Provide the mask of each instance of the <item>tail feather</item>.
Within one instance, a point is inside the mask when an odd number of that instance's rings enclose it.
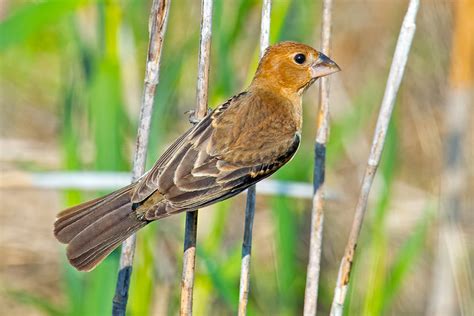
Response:
[[[139,223],[133,214],[130,214],[131,204],[127,204],[107,214],[95,222],[91,224],[75,236],[70,242],[68,248],[68,256],[79,256],[91,249],[106,243],[117,236],[125,235],[129,235],[130,227],[134,227]]]
[[[92,269],[106,257],[111,252],[116,248],[127,238],[133,233],[147,224],[146,222],[134,220],[132,224],[128,219],[122,219],[120,223],[113,229],[94,231],[92,225],[72,240],[68,246],[67,253],[68,258],[71,264],[80,270],[88,271]],[[94,234],[92,238],[94,242],[90,242],[90,236]],[[97,225],[101,224],[99,221]],[[91,234],[89,236],[89,230]]]
[[[93,200],[68,209],[59,214],[54,226],[54,234],[59,241],[68,244],[67,251],[67,256],[71,264],[79,270],[83,270],[87,271],[92,269],[98,264],[127,238],[139,229],[145,226],[148,222],[137,217],[135,212],[132,208],[131,197],[133,186],[129,186],[103,197]]]
[[[85,228],[111,211],[125,204],[130,202],[130,197],[133,186],[130,185],[126,187],[102,197],[74,206],[59,213],[56,221],[54,225],[54,234],[59,241],[63,243],[69,243],[73,237]]]
[[[116,248],[118,247],[123,240],[118,240],[104,245],[98,246],[89,250],[88,252],[76,258],[68,257],[70,263],[80,271],[89,271],[99,264],[102,260]]]

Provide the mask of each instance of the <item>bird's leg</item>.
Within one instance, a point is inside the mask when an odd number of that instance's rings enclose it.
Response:
[[[187,111],[183,114],[188,114],[188,118],[190,123],[194,125],[195,125],[201,121],[202,119],[197,118],[195,114],[195,110],[190,110],[188,111]],[[208,107],[207,111],[207,115],[211,113],[212,111],[212,109]]]

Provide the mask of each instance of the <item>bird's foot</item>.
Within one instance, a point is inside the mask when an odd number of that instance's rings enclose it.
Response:
[[[196,117],[195,113],[197,112],[194,110],[190,110],[188,111],[187,111],[183,114],[188,114],[188,118],[190,123],[194,125],[195,125],[201,121],[202,119]],[[208,108],[206,116],[212,112],[212,109],[210,108]]]

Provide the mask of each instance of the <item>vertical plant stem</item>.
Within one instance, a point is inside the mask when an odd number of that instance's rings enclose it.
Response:
[[[195,119],[200,120],[206,116],[208,107],[208,89],[210,62],[211,34],[212,34],[212,14],[213,0],[202,0],[201,11],[201,21],[200,44],[198,68],[197,90],[196,97],[196,107],[194,113]],[[194,284],[196,249],[198,210],[186,213],[185,235],[182,278],[181,283],[181,294],[180,315],[192,315],[193,292]]]
[[[260,46],[260,58],[262,58],[264,54],[266,49],[269,45],[270,32],[271,18],[271,9],[272,1],[270,0],[263,0],[262,12],[261,19],[261,23]]]
[[[343,312],[343,305],[346,297],[351,270],[358,238],[367,206],[367,202],[371,187],[377,168],[379,164],[387,133],[388,127],[395,102],[407,61],[416,27],[415,23],[419,5],[419,0],[410,0],[408,9],[403,21],[397,43],[388,78],[384,95],[381,106],[365,173],[362,181],[361,190],[355,210],[354,218],[348,242],[340,265],[330,316],[341,316]]]
[[[243,316],[247,314],[248,299],[250,288],[250,264],[252,240],[252,233],[255,210],[256,190],[256,186],[254,185],[247,190],[247,198],[245,214],[244,234],[242,248],[242,255],[240,279],[239,298],[238,315]],[[266,49],[269,45],[271,6],[271,0],[263,0],[261,20],[260,49],[260,59],[264,54]]]
[[[149,21],[149,42],[146,65],[143,94],[142,98],[138,130],[132,176],[132,182],[136,180],[144,173],[145,167],[153,105],[156,87],[159,81],[159,74],[160,62],[169,9],[170,0],[153,0]],[[119,270],[115,293],[113,300],[112,315],[125,315],[133,261],[135,248],[136,238],[135,233],[123,243],[121,253]]]
[[[238,315],[242,316],[246,315],[247,311],[248,298],[250,289],[250,261],[252,241],[252,235],[256,195],[255,186],[248,189],[247,196],[245,217],[244,232],[242,248],[242,253],[241,270],[240,279],[239,298]]]
[[[314,188],[314,192],[311,217],[311,223],[309,257],[307,271],[304,304],[304,315],[309,316],[316,315],[317,311],[317,302],[321,261],[323,230],[324,216],[324,182],[325,176],[326,146],[329,134],[329,78],[325,77],[320,79],[320,94],[318,120],[318,128],[315,143],[315,154],[314,177],[313,182]],[[323,0],[322,19],[321,37],[322,45],[322,52],[330,56],[331,22],[332,0]]]

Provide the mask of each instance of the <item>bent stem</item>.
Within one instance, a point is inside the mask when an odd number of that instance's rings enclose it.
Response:
[[[355,210],[354,218],[348,242],[340,265],[330,316],[342,316],[343,310],[343,306],[347,293],[351,270],[358,238],[367,206],[368,197],[374,177],[379,164],[386,137],[389,124],[396,98],[404,72],[416,27],[415,23],[419,5],[419,0],[410,0],[408,9],[402,24],[388,78],[384,95],[381,106],[365,173],[362,181],[361,190]]]

